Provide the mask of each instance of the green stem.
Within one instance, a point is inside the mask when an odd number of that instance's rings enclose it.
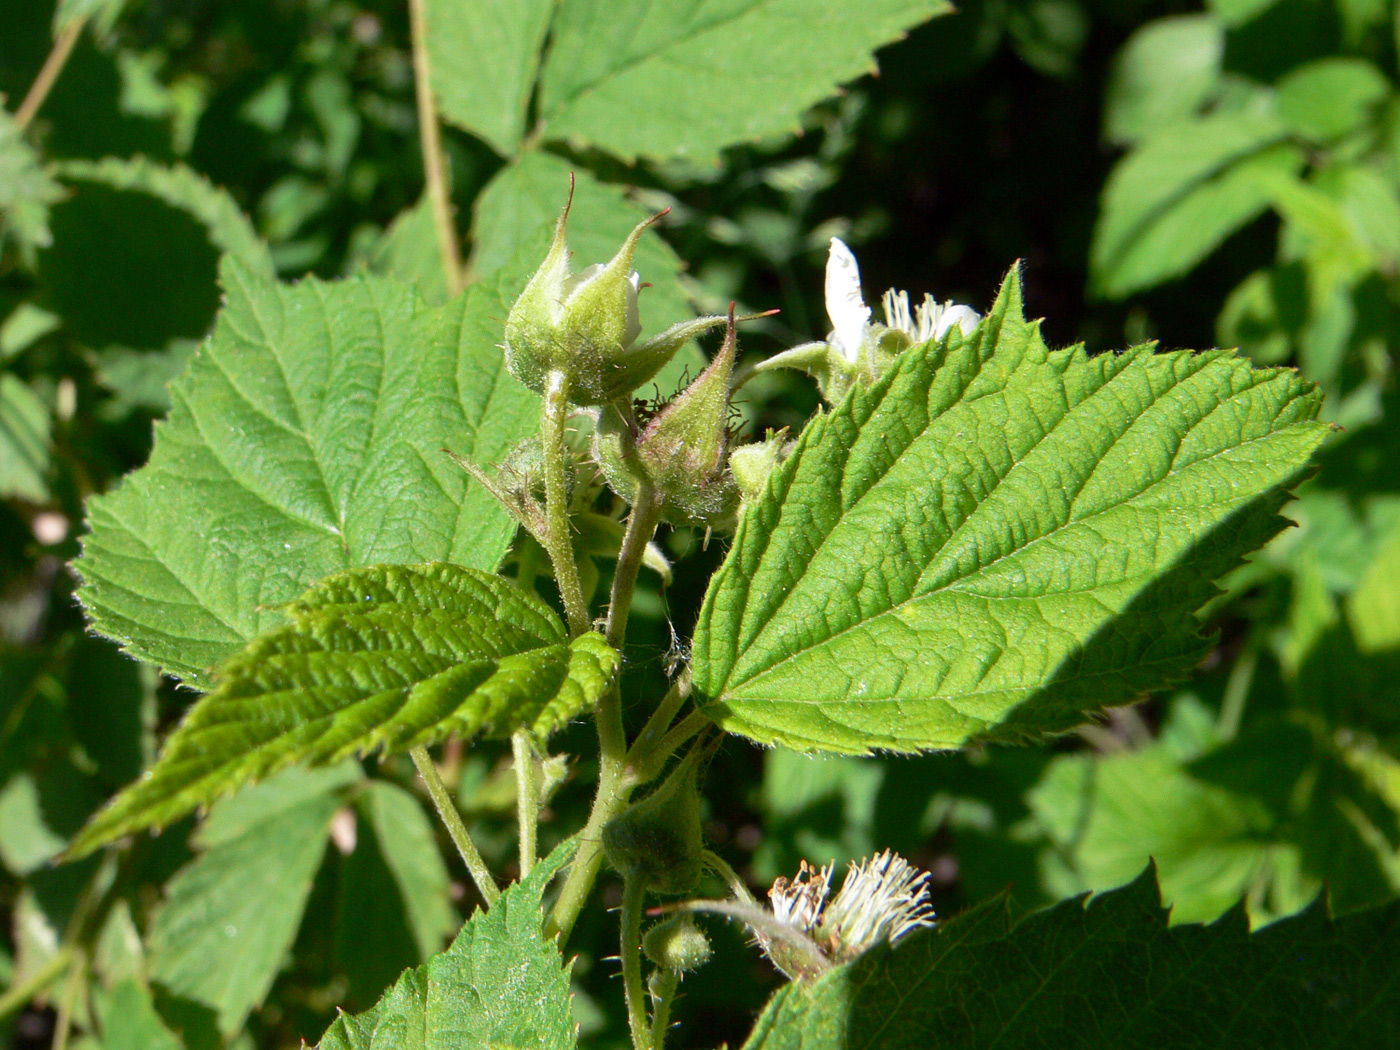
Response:
[[[529,874],[537,859],[537,827],[539,808],[539,783],[536,775],[534,746],[528,731],[521,729],[512,734],[512,747],[517,786],[517,811],[519,834],[520,875],[522,879]]]
[[[571,636],[577,637],[589,631],[591,625],[572,548],[566,475],[567,449],[564,432],[569,406],[568,379],[563,372],[550,372],[543,405],[541,432],[543,446],[546,498],[546,546],[569,624]]]
[[[606,629],[607,642],[615,649],[620,650],[625,642],[626,631],[638,575],[647,546],[650,542],[660,521],[660,505],[654,488],[648,483],[641,482],[631,510],[619,553],[611,593]]]
[[[621,931],[620,952],[625,998],[630,1031],[635,1050],[651,1050],[651,1032],[648,1022],[644,986],[642,978],[640,945],[641,937],[641,924],[646,886],[644,881],[630,874],[625,878],[620,921]]]
[[[592,889],[602,862],[602,829],[627,807],[635,782],[625,774],[622,763],[604,763],[600,768],[599,782],[589,819],[579,836],[580,844],[545,927],[545,936],[558,938],[561,943],[568,937]]]
[[[657,971],[650,984],[654,1001],[651,1028],[651,1040],[653,1050],[663,1050],[665,1039],[665,1035],[670,1023],[670,1010],[681,978],[675,970],[666,969]]]
[[[717,854],[707,849],[702,852],[702,860],[708,867],[725,880],[734,896],[745,903],[758,906],[757,902],[742,879],[732,867]]]
[[[69,970],[69,977],[58,1007],[52,1046],[53,1050],[66,1050],[71,1032],[73,1015],[83,983],[87,965],[87,957],[85,952],[79,951],[73,957]]]
[[[7,989],[0,997],[0,1022],[22,1008],[37,996],[44,992],[53,981],[67,970],[73,958],[75,950],[72,945],[64,945],[41,967],[21,982]]]
[[[458,850],[479,892],[489,908],[499,898],[500,892],[488,868],[471,839],[466,827],[431,757],[424,746],[420,745],[410,749],[410,754],[442,821]]]
[[[639,784],[646,783],[657,776],[668,760],[677,750],[693,737],[710,728],[714,723],[699,710],[694,710],[664,735],[648,755],[630,766],[635,782]]]
[[[70,22],[57,39],[43,65],[14,115],[14,123],[18,131],[26,128],[41,107],[57,80],[81,34],[87,20],[80,17]]]
[[[1258,662],[1258,650],[1251,642],[1246,642],[1246,646],[1237,658],[1227,680],[1217,723],[1217,731],[1222,740],[1232,740],[1238,733]]]
[[[450,196],[436,106],[431,84],[431,69],[427,47],[426,0],[408,0],[417,111],[426,188],[430,203],[447,290],[450,298],[461,292],[463,285],[463,269]]]
[[[647,763],[670,727],[672,721],[689,695],[691,684],[690,672],[687,668],[672,683],[667,693],[660,702],[628,751],[627,762],[634,769]]]

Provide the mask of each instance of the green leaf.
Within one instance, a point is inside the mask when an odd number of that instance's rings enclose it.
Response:
[[[208,231],[210,242],[221,252],[233,255],[258,277],[271,281],[275,274],[270,254],[251,223],[228,193],[212,184],[202,175],[182,165],[162,166],[142,157],[128,159],[108,157],[99,161],[69,160],[54,165],[54,173],[64,181],[93,183],[121,191],[147,194],[184,211],[201,222]]]
[[[182,1044],[165,1026],[155,1008],[149,991],[133,978],[125,978],[114,985],[105,999],[105,1007],[102,1011],[102,1050],[182,1050]]]
[[[1208,0],[1207,7],[1230,28],[1243,25],[1277,4],[1280,0]]]
[[[456,1047],[529,1048],[533,1050],[571,1050],[577,1043],[571,1012],[568,970],[555,943],[542,935],[542,896],[551,879],[572,856],[577,841],[570,839],[533,868],[528,878],[509,887],[488,911],[476,911],[448,949],[402,977],[373,1008],[356,1016],[342,1014],[317,1043],[317,1050],[443,1050]]]
[[[436,843],[434,826],[415,797],[389,783],[375,781],[359,801],[362,812],[366,815],[384,852],[384,856],[407,908],[414,937],[422,957],[426,959],[437,951],[456,923],[456,917],[449,902],[450,878]]]
[[[1210,646],[1193,614],[1213,593],[1212,582],[1279,529],[1278,508],[1327,430],[1315,420],[1321,396],[1289,370],[1258,370],[1226,351],[1154,353],[1150,345],[1090,358],[1079,348],[1051,352],[1022,316],[1019,280],[1013,273],[976,334],[912,348],[884,378],[810,423],[762,497],[742,518],[733,545],[705,596],[693,648],[694,684],[700,706],[725,729],[797,749],[858,753],[958,747],[974,739],[1015,739],[1069,728],[1089,712],[1159,686],[1189,670]]]
[[[425,195],[413,206],[398,215],[368,254],[367,264],[370,272],[395,279],[416,289],[427,302],[436,306],[449,299],[442,259],[436,237],[436,231],[430,199]]]
[[[0,249],[8,237],[13,236],[26,256],[31,258],[34,249],[48,246],[52,240],[49,224],[49,206],[62,198],[63,189],[44,169],[38,155],[30,146],[8,112],[0,109]]]
[[[1265,211],[1271,201],[1266,177],[1275,173],[1292,174],[1302,166],[1302,154],[1294,147],[1281,143],[1287,131],[1274,115],[1267,112],[1222,112],[1197,121],[1175,124],[1148,138],[1115,166],[1105,188],[1091,251],[1091,286],[1098,295],[1117,299],[1189,271],[1218,247],[1225,238]]]
[[[74,22],[81,19],[100,18],[106,24],[110,25],[120,13],[127,0],[58,0],[53,22],[54,35],[57,36]]]
[[[551,46],[541,78],[540,111],[546,136],[602,148],[630,162],[639,157],[685,156],[698,161],[711,159],[725,146],[798,132],[798,115],[845,83],[874,70],[872,52],[920,23],[953,9],[945,0],[869,0],[855,5],[843,0],[662,0],[564,0],[554,21]]]
[[[1297,67],[1278,82],[1276,104],[1279,115],[1290,131],[1312,142],[1326,144],[1364,126],[1378,116],[1381,105],[1392,93],[1391,83],[1377,68],[1361,58],[1334,57],[1319,60]]]
[[[426,310],[412,292],[387,280],[359,277],[331,283],[308,279],[292,287],[261,281],[231,258],[223,269],[227,300],[214,334],[170,391],[174,407],[168,421],[157,426],[151,460],[113,492],[89,501],[90,532],[76,567],[83,580],[79,593],[96,630],[120,642],[129,652],[197,685],[207,684],[207,668],[235,652],[260,632],[284,621],[276,607],[334,571],[358,565],[446,560],[490,570],[500,563],[515,528],[510,518],[441,452],[443,446],[491,463],[532,430],[538,399],[503,374],[499,321],[507,312],[497,281],[473,287],[467,295],[437,310]]]
[[[540,54],[556,0],[427,0],[428,47],[434,88],[443,118],[480,137],[507,158],[516,152],[526,129],[527,112],[540,61]]]
[[[48,407],[17,376],[0,373],[0,497],[16,496],[40,504],[48,499],[47,477],[50,463],[51,423]]]
[[[306,773],[292,770],[260,787],[254,799],[269,806],[266,815],[232,836],[220,835],[201,856],[180,870],[170,882],[148,938],[153,978],[169,991],[217,1010],[219,1028],[227,1035],[239,1030],[251,1009],[263,1001],[294,940],[324,850],[329,820],[342,802],[340,791],[325,789],[345,777],[320,775],[318,792],[306,797]],[[291,791],[290,805],[279,804],[284,783]],[[248,812],[248,803],[235,799],[224,804]],[[219,818],[220,806],[211,813],[211,823]]]
[[[595,632],[570,640],[549,606],[500,577],[444,563],[421,566],[380,566],[334,573],[286,608],[292,623],[264,634],[220,667],[215,689],[196,703],[166,744],[154,768],[105,808],[73,843],[76,856],[124,834],[164,824],[244,784],[295,762],[327,763],[380,748],[390,751],[436,742],[452,732],[468,737],[484,731],[505,735],[523,726],[542,737],[596,701],[613,677],[619,657]]]
[[[1219,81],[1226,38],[1221,23],[1207,15],[1184,15],[1156,20],[1137,30],[1115,57],[1105,99],[1104,134],[1109,141],[1126,145],[1192,115],[1211,94]]]
[[[1130,885],[1092,899],[1067,901],[1013,925],[1004,902],[993,902],[908,937],[893,950],[878,949],[815,980],[790,983],[775,995],[759,1019],[745,1050],[878,1050],[937,1045],[940,1049],[1069,1047],[1113,1049],[1233,1050],[1346,1046],[1358,1050],[1386,1047],[1400,1022],[1400,963],[1390,947],[1400,935],[1400,903],[1330,920],[1321,901],[1299,915],[1251,934],[1242,910],[1235,909],[1215,924],[1167,926],[1151,868]]]

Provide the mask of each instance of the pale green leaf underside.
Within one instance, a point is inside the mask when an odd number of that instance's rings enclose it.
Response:
[[[595,632],[570,641],[550,608],[502,578],[443,563],[423,566],[381,566],[346,571],[327,578],[286,608],[292,623],[261,636],[219,668],[215,690],[198,701],[169,740],[153,769],[101,811],[74,841],[73,854],[85,853],[121,835],[166,823],[238,787],[294,762],[326,763],[379,748],[399,751],[440,740],[448,734],[508,733],[524,726],[542,737],[593,703],[611,681],[619,657]]]
[[[1304,912],[1252,933],[1241,907],[1210,926],[1168,924],[1151,868],[1131,884],[1093,898],[1068,900],[1012,925],[1006,903],[997,900],[909,936],[892,950],[880,948],[813,981],[791,982],[776,993],[756,1024],[745,1050],[901,1050],[923,1046],[947,1050],[1043,1050],[1049,1046],[1085,1050],[1306,1050],[1341,1047],[1368,1050],[1390,1047],[1400,1018],[1400,969],[1393,946],[1400,931],[1400,905],[1394,904],[1330,920],[1320,899]]]
[[[96,630],[120,642],[129,652],[197,685],[206,686],[208,669],[284,618],[277,608],[328,574],[357,565],[445,561],[492,571],[503,557],[515,529],[509,517],[440,450],[445,445],[485,463],[495,461],[533,429],[539,401],[503,372],[499,320],[508,310],[497,282],[486,282],[441,308],[428,309],[413,292],[389,280],[359,277],[329,283],[310,278],[291,287],[261,280],[227,257],[221,270],[227,298],[214,333],[171,389],[172,415],[157,427],[151,460],[112,492],[89,502],[90,533],[76,567],[83,580],[79,593]]]
[[[355,1016],[342,1014],[321,1038],[316,1050],[455,1050],[467,1047],[516,1048],[534,1050],[571,1050],[576,1044],[568,972],[556,944],[542,936],[542,895],[553,877],[571,857],[577,842],[569,840],[534,867],[528,877],[508,888],[488,911],[476,911],[450,947],[421,966],[406,972],[373,1008]]]
[[[719,0],[564,0],[552,26],[552,42],[541,77],[540,111],[546,135],[599,147],[629,161],[639,156],[709,158],[726,146],[797,131],[799,114],[839,86],[875,69],[872,52],[928,19],[953,10],[945,0]]]
[[[477,134],[505,157],[515,153],[525,130],[528,105],[534,87],[541,49],[556,0],[427,0],[428,45],[433,86],[444,119]]]
[[[150,932],[151,976],[168,991],[212,1008],[225,1035],[238,1031],[250,1011],[264,1000],[294,941],[324,851],[331,817],[342,804],[346,777],[339,771],[320,771],[310,777],[299,770],[290,770],[257,788],[258,798],[267,808],[238,834],[223,837],[173,877]],[[245,814],[248,808],[239,797],[225,803]],[[214,809],[210,820],[221,818],[221,806]]]
[[[106,157],[99,161],[69,160],[54,165],[54,173],[64,180],[92,182],[123,191],[146,193],[187,212],[207,226],[210,242],[220,251],[234,256],[259,278],[270,282],[276,275],[269,251],[251,223],[228,193],[208,181],[204,176],[182,165],[162,166],[142,157],[128,158]]]
[[[1321,396],[1289,370],[1257,370],[1228,351],[1153,353],[1150,346],[1091,358],[1078,349],[1051,352],[1022,314],[1018,279],[1012,277],[975,335],[908,350],[891,373],[811,423],[762,498],[743,518],[730,553],[706,593],[694,645],[694,682],[701,707],[726,729],[798,749],[858,752],[958,747],[975,738],[1015,738],[1067,729],[1098,707],[1121,702],[1188,670],[1203,652],[1194,612],[1212,595],[1212,582],[1280,527],[1277,509],[1326,431],[1315,419]]]

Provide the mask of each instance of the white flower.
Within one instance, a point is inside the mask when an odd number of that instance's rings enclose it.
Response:
[[[850,364],[856,363],[866,342],[877,335],[870,321],[872,310],[864,303],[857,260],[847,245],[838,238],[832,237],[825,278],[825,296],[827,312],[833,328],[827,342]],[[956,323],[964,336],[971,335],[982,318],[970,307],[948,301],[940,304],[927,294],[911,315],[908,292],[890,289],[882,297],[886,328],[902,332],[914,344],[942,338]]]

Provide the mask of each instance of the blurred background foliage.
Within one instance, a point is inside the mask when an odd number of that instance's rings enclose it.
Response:
[[[1127,881],[1154,857],[1175,921],[1211,920],[1244,896],[1256,924],[1294,912],[1325,887],[1337,911],[1379,901],[1400,891],[1400,403],[1391,371],[1400,320],[1400,14],[1391,0],[970,0],[880,53],[880,70],[804,116],[802,134],[725,150],[721,160],[623,162],[606,154],[448,127],[446,144],[471,278],[492,272],[562,202],[565,172],[581,172],[579,258],[604,258],[640,207],[672,212],[643,261],[653,319],[669,319],[685,304],[783,310],[747,335],[754,356],[826,333],[820,273],[832,234],[857,248],[869,299],[891,285],[986,307],[1012,260],[1023,260],[1028,308],[1052,342],[1103,352],[1151,339],[1171,348],[1234,345],[1262,365],[1296,366],[1325,389],[1335,434],[1288,516],[1298,523],[1229,580],[1208,611],[1221,642],[1191,680],[1044,747],[894,759],[810,758],[727,743],[708,774],[709,839],[757,888],[806,860],[840,862],[891,846],[928,869],[943,913],[1006,891],[1017,910]],[[76,555],[83,501],[144,460],[167,389],[218,310],[217,257],[232,251],[288,279],[369,269],[417,281],[425,298],[447,295],[422,191],[406,8],[388,0],[133,0],[125,5],[63,0],[58,19],[93,16],[37,120],[22,131],[0,116],[0,898],[9,921],[0,945],[0,1032],[16,1047],[48,1046],[59,1030],[73,1047],[293,1047],[320,1034],[338,1005],[363,1009],[400,971],[438,949],[475,901],[400,760],[287,773],[114,856],[58,867],[50,861],[101,800],[138,774],[190,699],[84,631],[64,563]],[[665,538],[679,565],[669,588],[645,576],[634,615],[630,695],[653,695],[682,648],[722,546],[679,531]],[[717,960],[685,984],[677,1046],[738,1044],[775,979],[732,928],[715,929]],[[498,872],[511,872],[515,783],[498,746],[444,753],[470,823]],[[591,1046],[625,1045],[608,914],[594,910],[577,931],[577,1013]],[[0,89],[12,114],[53,45],[53,2],[0,0]],[[750,429],[801,423],[818,402],[806,381],[774,375],[746,387]],[[591,775],[584,759],[554,801],[549,831],[581,824]],[[572,729],[558,750],[588,755],[588,733]]]

